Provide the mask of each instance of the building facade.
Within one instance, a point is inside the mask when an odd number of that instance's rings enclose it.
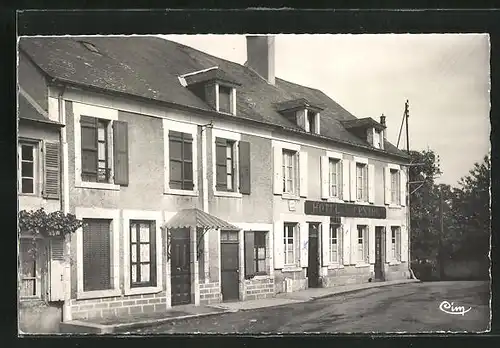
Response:
[[[21,40],[20,49],[43,78],[39,94],[47,105],[47,118],[61,125],[60,184],[63,210],[75,215],[85,223],[64,245],[64,253],[69,259],[59,286],[63,288],[63,320],[109,317],[162,311],[179,304],[204,304],[271,297],[278,293],[314,287],[403,278],[408,277],[408,246],[406,192],[407,156],[385,140],[385,120],[357,119],[320,91],[281,80],[274,76],[274,40],[269,37],[247,37],[248,65],[241,66],[166,40],[155,38],[28,38]],[[21,74],[37,77],[25,68]]]

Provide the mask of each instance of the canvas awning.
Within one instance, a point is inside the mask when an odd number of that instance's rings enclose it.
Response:
[[[193,227],[207,229],[217,229],[239,231],[239,228],[225,221],[214,216],[204,212],[196,208],[192,208],[190,209],[185,209],[181,210],[174,215],[169,221],[165,223],[163,227],[168,229],[177,228],[184,228]]]

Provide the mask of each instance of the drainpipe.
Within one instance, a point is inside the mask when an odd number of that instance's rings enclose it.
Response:
[[[61,185],[62,189],[61,200],[61,209],[64,214],[69,214],[69,174],[67,133],[65,107],[63,96],[65,89],[63,85],[61,90],[58,94],[58,114],[59,122],[65,126],[61,127],[60,136],[60,141],[62,149],[61,164]],[[62,315],[63,317],[63,323],[72,320],[70,303],[71,297],[71,272],[70,268],[71,262],[71,236],[67,235],[64,241],[64,254],[69,259],[65,264],[63,275],[64,296],[63,311]]]
[[[202,202],[202,209],[205,213],[209,213],[208,202],[208,172],[207,149],[207,136],[206,132],[207,128],[212,128],[212,121],[210,123],[201,127],[202,139],[202,189],[203,193]],[[204,251],[205,255],[204,262],[206,264],[208,257],[208,243],[205,237],[203,239],[204,247]],[[204,269],[202,270],[204,273],[204,282],[207,283],[209,282],[209,278],[204,265]],[[206,233],[206,231],[203,232]]]

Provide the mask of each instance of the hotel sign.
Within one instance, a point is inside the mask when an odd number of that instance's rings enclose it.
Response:
[[[337,203],[318,201],[306,201],[304,208],[306,215],[319,215],[323,216],[346,217],[368,218],[379,219],[386,219],[386,208],[382,206],[364,205]]]

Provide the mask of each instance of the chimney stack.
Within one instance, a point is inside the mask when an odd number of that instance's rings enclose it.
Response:
[[[263,78],[269,82],[267,83],[274,85],[275,83],[275,48],[274,46],[275,36],[246,36],[247,46],[247,61],[246,65],[253,70]]]
[[[386,117],[383,113],[380,117],[380,124],[385,127],[386,127]],[[385,141],[386,139],[386,128],[384,128],[383,133],[383,137]]]

